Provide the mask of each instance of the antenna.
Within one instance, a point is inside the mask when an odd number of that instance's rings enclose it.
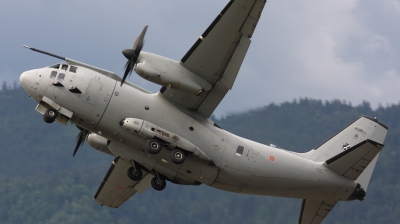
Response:
[[[31,50],[34,51],[47,55],[60,59],[66,61],[66,58],[64,57],[59,56],[51,53],[47,52],[34,48],[32,48],[26,45],[23,45],[23,47]]]

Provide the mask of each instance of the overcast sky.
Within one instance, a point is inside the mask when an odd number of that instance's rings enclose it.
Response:
[[[218,116],[223,114],[245,110],[266,105],[272,102],[279,103],[303,97],[325,100],[341,99],[356,105],[364,100],[369,101],[375,109],[379,104],[398,103],[400,99],[400,0],[301,0],[269,0],[266,5],[253,37],[251,45],[234,86],[224,99],[215,112]],[[24,49],[23,44],[87,63],[122,74],[126,60],[120,51],[131,47],[144,25],[149,24],[144,50],[178,60],[183,56],[226,4],[228,0],[213,0],[191,1],[175,0],[153,1],[124,0],[116,1],[97,0],[75,1],[54,1],[36,0],[22,1],[1,0],[0,5],[0,81],[13,82],[24,71],[57,63],[59,60]],[[129,81],[155,92],[159,90],[159,86],[152,84],[133,73]]]

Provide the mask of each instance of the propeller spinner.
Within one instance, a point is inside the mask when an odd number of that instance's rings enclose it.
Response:
[[[123,54],[128,60],[125,65],[125,70],[124,75],[121,82],[121,87],[125,80],[126,80],[127,76],[131,74],[133,70],[144,44],[144,37],[146,33],[148,26],[147,24],[143,29],[142,31],[135,41],[133,45],[132,49],[126,49],[122,51]]]

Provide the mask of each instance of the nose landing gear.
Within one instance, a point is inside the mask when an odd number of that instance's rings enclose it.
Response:
[[[57,113],[56,110],[52,109],[47,109],[43,115],[43,120],[47,123],[53,123],[57,117]]]

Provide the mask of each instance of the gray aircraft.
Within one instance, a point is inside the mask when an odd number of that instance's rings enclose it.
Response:
[[[247,194],[297,198],[303,199],[299,220],[301,224],[316,224],[321,222],[339,201],[363,200],[388,129],[376,119],[361,117],[307,153],[299,153],[282,149],[272,145],[264,145],[232,134],[222,129],[209,118],[225,95],[232,87],[251,42],[251,38],[267,0],[231,0],[180,61],[142,51],[147,25],[134,43],[133,47],[122,52],[127,59],[123,79],[112,72],[74,60],[26,46],[24,47],[65,61],[48,67],[23,72],[20,77],[21,85],[38,104],[35,110],[43,114],[44,122],[51,123],[56,121],[64,125],[69,121],[80,129],[73,156],[85,140],[92,147],[115,158],[93,199],[102,205],[117,208],[137,192],[142,193],[151,186],[159,192],[166,187],[166,181],[176,184],[191,185],[205,184],[222,190]],[[124,80],[134,71],[142,77],[162,86],[159,92],[152,93]]]

